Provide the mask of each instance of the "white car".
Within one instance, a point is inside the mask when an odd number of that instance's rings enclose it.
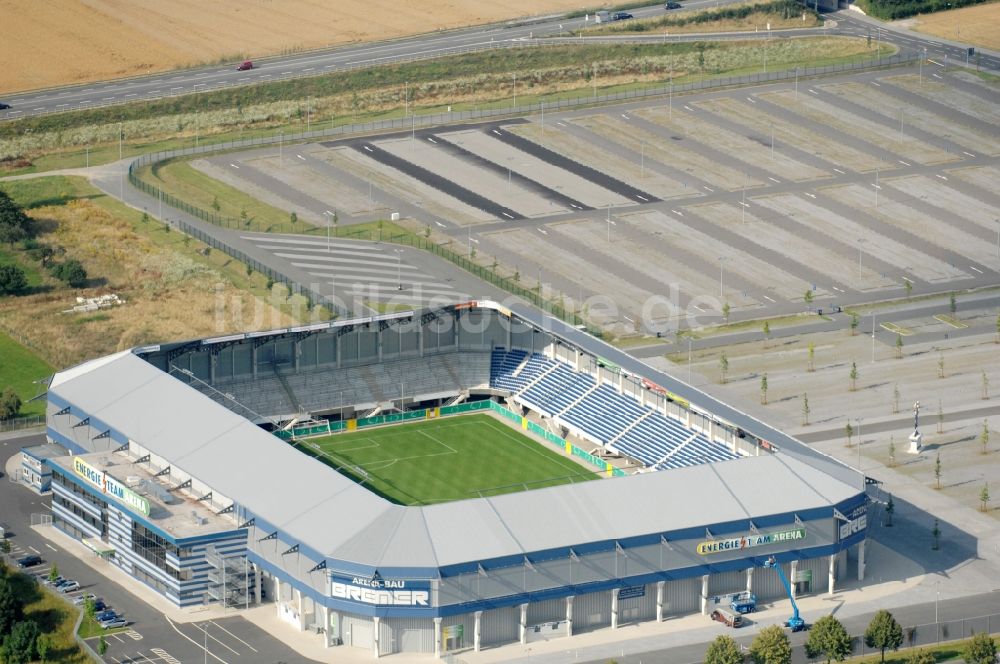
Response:
[[[78,606],[84,604],[88,600],[92,600],[96,602],[98,598],[95,594],[91,593],[85,593],[87,594],[82,594],[77,597],[73,599],[73,604]]]
[[[80,589],[81,586],[78,582],[70,580],[57,587],[57,590],[62,593],[66,594]]]

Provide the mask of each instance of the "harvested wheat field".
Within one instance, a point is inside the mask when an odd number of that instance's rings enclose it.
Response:
[[[993,2],[959,9],[918,16],[899,23],[911,29],[946,39],[953,40],[981,47],[1000,50],[1000,2]]]
[[[347,43],[381,40],[432,31],[548,13],[580,7],[580,0],[426,0],[417,4],[389,0],[212,0],[48,0],[42,1],[0,0],[0,14],[4,28],[4,67],[0,68],[0,93],[163,71],[186,66],[291,52]]]

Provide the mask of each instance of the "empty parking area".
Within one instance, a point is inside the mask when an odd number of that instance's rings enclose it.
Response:
[[[1000,261],[1000,84],[926,62],[922,69],[901,69],[667,98],[490,123],[426,129],[380,137],[335,141],[298,148],[303,156],[284,166],[268,150],[238,155],[281,184],[282,196],[316,208],[311,215],[322,220],[323,209],[355,210],[341,217],[341,224],[395,210],[426,227],[434,240],[467,246],[483,265],[490,265],[599,322],[635,330],[636,321],[656,321],[647,331],[689,324],[693,312],[701,323],[716,322],[724,309],[738,316],[758,316],[997,283]],[[254,170],[227,172],[228,182],[250,181]],[[393,282],[391,261],[372,276]],[[671,307],[649,306],[666,298]],[[591,306],[594,296],[602,296],[602,306]]]

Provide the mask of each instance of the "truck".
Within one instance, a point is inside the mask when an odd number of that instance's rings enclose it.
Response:
[[[776,570],[782,583],[785,588],[793,609],[793,615],[783,624],[793,632],[801,631],[808,628],[804,620],[800,617],[799,610],[793,596],[789,582],[780,565],[773,555],[763,563],[763,567],[768,568],[772,568]]]
[[[730,608],[735,612],[742,614],[752,613],[756,611],[756,595],[749,591],[744,591],[730,596]]]

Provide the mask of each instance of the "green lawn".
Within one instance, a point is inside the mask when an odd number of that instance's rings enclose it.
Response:
[[[54,369],[24,346],[5,334],[0,333],[0,391],[10,385],[22,399],[21,415],[45,414],[45,400],[40,400],[30,403],[26,402],[44,390],[44,386],[34,384],[35,381],[53,374]]]
[[[428,504],[507,493],[594,479],[597,475],[545,445],[530,438],[490,416],[479,414],[382,427],[300,441],[298,445],[303,451],[319,458],[388,499],[406,505]]]

